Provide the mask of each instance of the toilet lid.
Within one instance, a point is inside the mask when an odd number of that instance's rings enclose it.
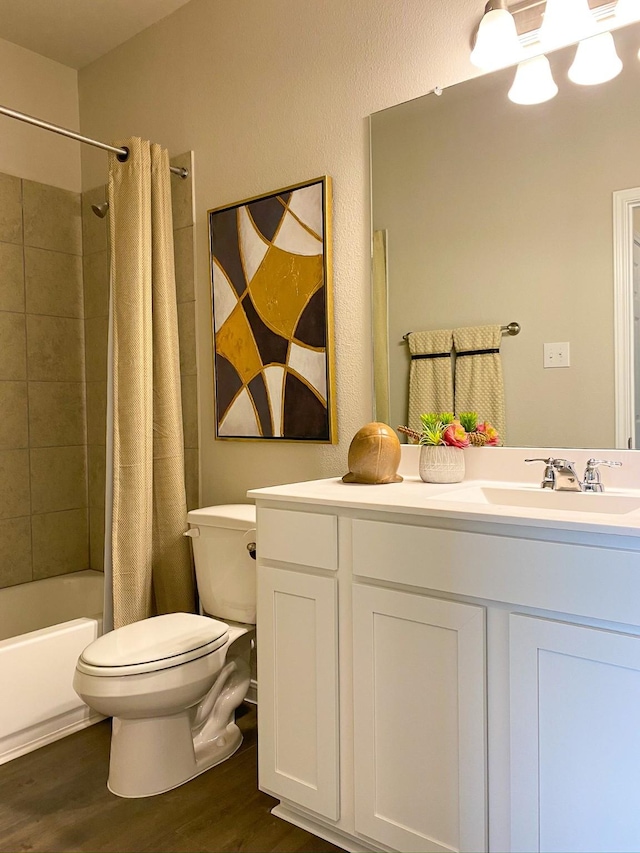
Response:
[[[225,644],[228,634],[228,624],[208,617],[185,613],[172,613],[142,620],[117,629],[98,638],[83,651],[79,661],[93,667],[108,669],[110,674],[130,674],[154,671],[175,666],[208,654]]]

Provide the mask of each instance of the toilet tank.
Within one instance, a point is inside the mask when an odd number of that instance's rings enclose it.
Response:
[[[206,614],[220,619],[252,624],[256,622],[256,561],[250,555],[247,545],[255,542],[256,506],[245,504],[214,506],[193,510],[188,513],[189,530],[186,535],[191,537],[193,548],[198,593],[203,610]]]

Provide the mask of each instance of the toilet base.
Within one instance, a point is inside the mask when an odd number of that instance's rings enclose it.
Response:
[[[240,730],[232,720],[217,737],[197,745],[195,749],[191,725],[192,716],[188,710],[174,715],[155,718],[127,719],[113,718],[110,764],[107,786],[112,793],[123,798],[140,798],[157,795],[176,788],[225,760],[237,751],[243,740]]]

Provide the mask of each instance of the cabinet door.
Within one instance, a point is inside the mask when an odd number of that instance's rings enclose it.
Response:
[[[338,748],[337,579],[258,565],[258,584],[257,644],[259,697],[259,782],[261,788],[334,820],[339,818]]]
[[[354,625],[354,673],[356,830],[394,850],[423,852],[464,850],[477,852],[486,850],[486,764],[484,608],[357,584],[353,591]]]
[[[511,614],[510,621],[511,733],[511,811],[512,851],[549,851],[554,853],[588,851],[639,851],[640,843],[640,637],[533,617]]]

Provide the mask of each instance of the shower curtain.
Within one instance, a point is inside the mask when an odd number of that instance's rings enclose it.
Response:
[[[113,623],[116,628],[158,613],[195,610],[195,587],[189,545],[183,534],[186,528],[186,505],[176,297],[173,246],[170,175],[168,153],[159,146],[134,137],[123,143],[130,153],[126,162],[120,162],[112,153],[109,158],[109,202],[111,235],[112,351],[112,453],[111,558],[113,606]]]

